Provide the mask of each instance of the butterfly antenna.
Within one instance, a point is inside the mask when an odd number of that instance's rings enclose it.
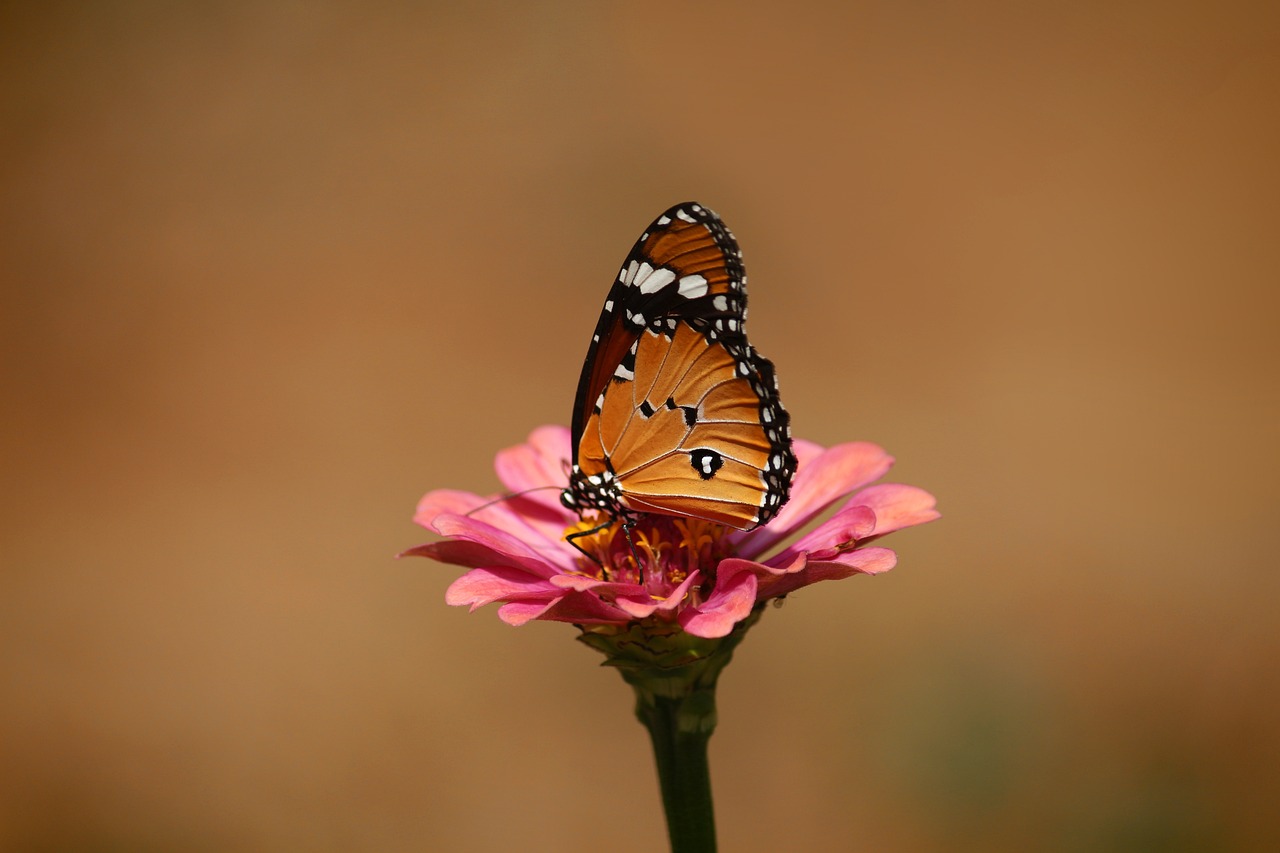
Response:
[[[465,517],[469,517],[473,514],[496,504],[512,499],[520,497],[533,492],[550,489],[555,489],[559,490],[564,488],[560,486],[549,485],[540,487],[533,487],[528,489],[515,492],[506,493],[484,503],[469,510],[462,515]]]

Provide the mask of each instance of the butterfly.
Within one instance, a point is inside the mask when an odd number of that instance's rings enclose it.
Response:
[[[787,501],[797,460],[791,448],[790,417],[781,404],[773,364],[754,350],[745,335],[746,277],[737,241],[718,216],[703,205],[688,202],[669,208],[649,225],[627,256],[607,296],[582,369],[571,421],[572,463],[561,503],[580,514],[595,509],[606,519],[596,530],[620,520],[626,527],[640,513],[701,519],[745,531],[769,521]]]

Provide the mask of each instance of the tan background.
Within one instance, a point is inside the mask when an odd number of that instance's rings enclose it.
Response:
[[[0,275],[3,279],[3,578],[0,584],[0,848],[52,850],[661,850],[664,835],[647,745],[623,684],[561,625],[508,626],[443,605],[455,569],[390,556],[427,538],[408,521],[417,497],[432,486],[492,490],[491,455],[543,422],[565,422],[586,342],[612,274],[641,227],[668,204],[694,198],[718,210],[742,240],[752,281],[752,338],[777,364],[798,434],[820,441],[877,440],[900,458],[894,477],[936,491],[946,519],[896,538],[902,562],[892,574],[806,590],[765,618],[724,680],[713,760],[724,851],[1275,850],[1280,779],[1276,532],[1280,231],[1280,20],[1273,4],[933,4],[720,6],[687,2],[428,8],[407,4],[6,4],[0,15]]]

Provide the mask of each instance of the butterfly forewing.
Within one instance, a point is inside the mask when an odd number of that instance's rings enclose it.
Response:
[[[573,423],[574,466],[565,502],[580,509],[599,508],[614,517],[633,511],[702,518],[746,530],[766,521],[785,503],[795,462],[790,445],[789,419],[778,399],[772,364],[754,351],[745,337],[745,276],[736,242],[714,213],[694,203],[675,206],[654,221],[629,254],[610,291],[580,378]]]
[[[670,208],[650,225],[627,256],[609,292],[585,361],[576,397],[572,430],[576,440],[591,410],[642,330],[658,318],[674,322],[682,318],[701,317],[713,322],[717,319],[738,318],[737,328],[745,311],[745,279],[736,242],[715,214],[692,202]]]

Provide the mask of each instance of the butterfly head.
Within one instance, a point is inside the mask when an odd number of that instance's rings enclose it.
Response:
[[[567,508],[579,514],[593,510],[600,510],[616,516],[621,505],[622,494],[620,486],[612,470],[607,468],[599,473],[588,476],[584,474],[577,464],[571,468],[568,487],[561,492],[561,503]]]

